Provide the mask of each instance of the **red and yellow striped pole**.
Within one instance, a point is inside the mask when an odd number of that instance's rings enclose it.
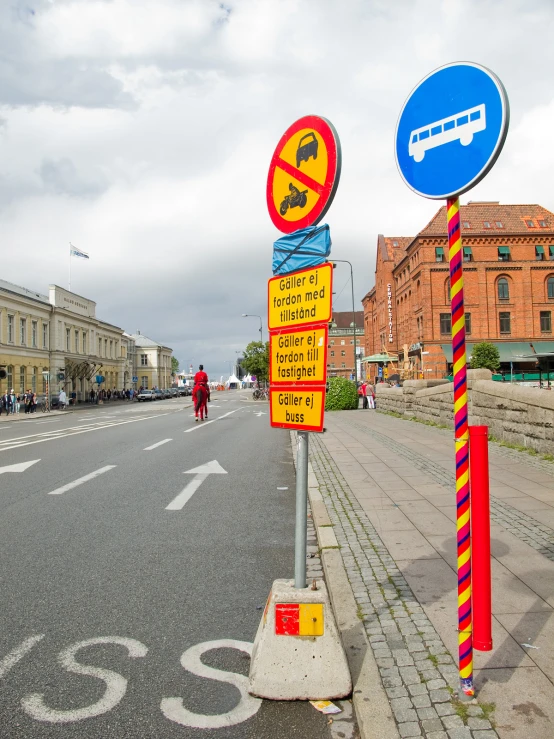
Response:
[[[462,698],[474,696],[473,679],[472,611],[471,598],[470,500],[469,467],[469,439],[465,327],[465,319],[463,285],[463,258],[460,225],[459,198],[447,199],[447,214],[450,270],[453,361],[455,450],[456,468],[457,540],[458,602],[459,658],[460,689]]]

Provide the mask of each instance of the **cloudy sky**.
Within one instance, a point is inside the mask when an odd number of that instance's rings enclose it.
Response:
[[[340,135],[343,153],[342,181],[326,220],[331,225],[333,256],[354,262],[356,300],[373,285],[376,235],[414,235],[427,223],[439,205],[415,196],[400,179],[393,158],[393,136],[398,114],[410,90],[433,69],[451,61],[468,60],[487,65],[503,80],[511,102],[511,126],[503,153],[489,176],[463,198],[541,204],[553,211],[554,49],[554,4],[553,0],[130,0],[3,0],[0,5],[0,277],[43,292],[51,282],[67,287],[69,241],[90,254],[90,261],[72,260],[72,290],[97,301],[99,316],[132,332],[137,330],[172,347],[181,364],[204,362],[213,377],[223,374],[247,342],[258,337],[258,319],[241,317],[242,313],[261,314],[266,332],[266,283],[271,274],[272,242],[279,236],[266,213],[265,188],[269,161],[279,137],[296,118],[312,113],[329,117]],[[350,308],[349,272],[337,268],[335,310]]]

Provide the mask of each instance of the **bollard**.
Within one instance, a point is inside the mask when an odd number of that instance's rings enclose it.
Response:
[[[469,426],[470,442],[471,533],[472,571],[473,633],[473,647],[480,651],[491,651],[493,646],[492,637],[491,576],[490,535],[489,467],[488,454],[488,426]]]

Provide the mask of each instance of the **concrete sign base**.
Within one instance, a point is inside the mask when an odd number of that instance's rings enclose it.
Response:
[[[343,698],[352,692],[352,683],[346,658],[335,622],[327,590],[324,581],[317,581],[317,590],[295,588],[292,580],[276,580],[273,584],[256,637],[253,649],[249,678],[249,693],[262,698],[277,700],[327,700]]]

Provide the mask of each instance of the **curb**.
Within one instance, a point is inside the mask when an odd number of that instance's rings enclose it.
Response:
[[[352,699],[361,739],[399,739],[399,735],[387,695],[382,684],[380,674],[358,613],[354,595],[343,564],[336,537],[310,461],[308,467],[308,495],[325,575],[332,605],[351,674],[353,686]],[[294,440],[291,433],[291,442],[294,452]]]

